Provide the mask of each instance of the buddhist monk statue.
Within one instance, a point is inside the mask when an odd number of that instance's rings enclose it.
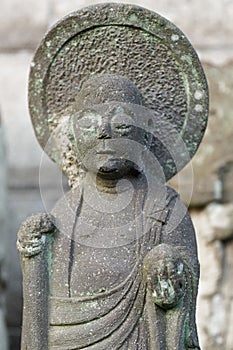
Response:
[[[181,202],[177,193],[166,185],[166,181],[179,171],[195,153],[204,131],[207,117],[207,89],[204,76],[197,57],[188,41],[176,27],[156,14],[136,6],[116,4],[104,4],[82,10],[67,17],[53,28],[43,40],[35,56],[31,69],[29,93],[31,115],[37,138],[44,150],[61,168],[68,178],[71,188],[56,204],[51,213],[41,213],[30,216],[20,227],[17,244],[20,254],[23,273],[24,303],[23,317],[22,350],[120,349],[125,350],[176,350],[200,349],[195,322],[195,307],[199,275],[199,269],[195,233],[187,209]],[[129,53],[131,44],[134,51],[135,58]],[[194,61],[191,67],[187,56]]]

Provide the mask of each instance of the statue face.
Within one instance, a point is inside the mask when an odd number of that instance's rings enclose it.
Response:
[[[114,107],[110,108],[110,105],[99,105],[94,108],[81,112],[81,115],[73,116],[73,133],[75,136],[75,144],[77,151],[77,157],[87,171],[92,171],[96,173],[100,176],[118,178],[130,173],[135,174],[139,171],[142,153],[148,147],[148,140],[151,136],[139,122],[140,116],[130,113],[122,106]]]

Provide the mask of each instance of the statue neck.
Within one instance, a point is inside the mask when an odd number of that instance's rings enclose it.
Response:
[[[136,189],[137,188],[146,186],[146,181],[145,177],[141,174],[138,174],[138,176],[130,176],[132,175],[122,177],[122,178],[113,179],[105,178],[89,172],[87,172],[85,177],[82,182],[83,188],[85,189],[92,187],[98,191],[104,194],[104,193],[112,195],[117,195],[124,192],[131,191],[135,191]]]

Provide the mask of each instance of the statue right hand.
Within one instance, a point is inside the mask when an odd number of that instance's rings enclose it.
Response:
[[[160,244],[152,249],[147,255],[144,260],[144,271],[145,279],[147,283],[153,302],[159,306],[165,309],[169,309],[177,305],[184,295],[186,288],[186,281],[185,276],[184,265],[181,258],[179,254],[179,250],[176,250],[175,247],[164,244]]]
[[[54,223],[54,219],[52,215],[44,213],[40,213],[38,214],[32,215],[25,220],[22,224],[19,230],[18,234],[17,247],[20,253],[26,257],[30,257],[34,256],[38,254],[42,251],[44,243],[43,234],[55,233],[56,229]]]

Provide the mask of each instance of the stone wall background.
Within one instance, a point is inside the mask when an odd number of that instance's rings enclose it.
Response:
[[[233,0],[180,0],[179,2],[171,0],[151,0],[125,1],[121,0],[125,3],[134,3],[154,10],[174,22],[186,35],[196,49],[203,64],[206,72],[210,90],[210,118],[207,133],[191,166],[187,167],[178,178],[172,180],[172,184],[180,190],[182,199],[189,205],[197,232],[201,267],[201,279],[197,310],[199,334],[202,350],[233,350],[233,187],[233,112],[232,106],[233,74]],[[29,67],[33,52],[47,29],[57,20],[66,14],[77,9],[98,2],[87,0],[2,0],[0,15],[0,101],[7,153],[8,173],[8,204],[3,206],[4,196],[0,200],[0,215],[5,211],[7,225],[6,229],[1,229],[1,242],[5,242],[4,248],[8,275],[7,308],[7,321],[11,350],[19,350],[19,344],[21,317],[21,275],[18,256],[15,246],[17,231],[22,220],[31,213],[51,208],[58,197],[58,183],[53,183],[58,174],[56,169],[42,153],[34,136],[27,109],[27,81]],[[1,165],[0,172],[4,173],[4,163],[0,154]],[[1,188],[5,187],[1,176]],[[4,239],[5,233],[7,237],[6,243]],[[39,187],[39,174],[41,185]]]
[[[0,170],[0,185],[1,183],[0,190],[0,236],[1,240],[0,249],[0,337],[1,341],[0,350],[8,350],[8,339],[5,320],[6,316],[5,311],[6,313],[6,283],[7,277],[6,272],[7,268],[6,261],[6,252],[8,248],[7,233],[6,226],[7,208],[6,191],[7,187],[6,176],[6,159],[4,134],[2,125],[1,114],[0,117],[0,165],[1,163]]]

